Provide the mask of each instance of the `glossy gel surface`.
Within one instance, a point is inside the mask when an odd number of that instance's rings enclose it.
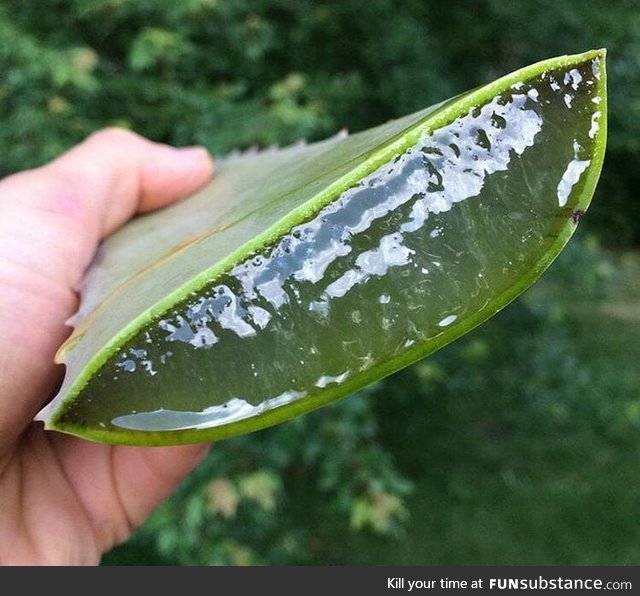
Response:
[[[176,443],[219,438],[258,429],[323,405],[422,357],[455,339],[499,310],[539,276],[568,239],[591,196],[602,160],[598,153],[603,132],[601,54],[566,66],[542,71],[511,84],[433,130],[426,127],[415,141],[272,241],[259,247],[149,322],[116,350],[54,420],[58,428],[113,442],[163,444],[167,435]]]

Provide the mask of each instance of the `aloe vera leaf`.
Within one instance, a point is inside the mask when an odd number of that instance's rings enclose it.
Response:
[[[217,440],[266,427],[332,402],[423,357],[459,337],[503,308],[538,278],[567,243],[590,201],[600,174],[606,145],[605,50],[549,59],[524,68],[480,88],[420,112],[353,136],[222,160],[216,179],[198,195],[164,210],[135,219],[103,244],[86,279],[74,332],[56,356],[68,368],[60,394],[37,415],[47,428],[113,444],[163,445]]]

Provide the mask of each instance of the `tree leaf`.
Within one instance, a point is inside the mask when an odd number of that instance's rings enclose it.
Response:
[[[47,428],[107,443],[158,445],[215,440],[267,427],[324,405],[412,363],[466,333],[504,307],[539,277],[569,240],[591,200],[602,166],[606,142],[605,50],[541,61],[458,97],[368,131],[309,144],[222,159],[216,179],[198,195],[156,213],[138,217],[103,243],[85,281],[76,327],[56,358],[68,367],[59,395],[37,415]]]

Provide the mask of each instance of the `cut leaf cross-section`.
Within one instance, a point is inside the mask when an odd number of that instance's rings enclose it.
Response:
[[[47,428],[111,444],[162,445],[215,440],[267,427],[332,402],[421,358],[468,332],[507,305],[540,276],[567,243],[592,197],[602,166],[606,142],[605,51],[598,50],[539,62],[454,99],[368,131],[312,144],[223,159],[216,178],[206,189],[182,203],[133,220],[102,245],[85,283],[73,333],[57,356],[68,368],[60,394],[37,415]]]

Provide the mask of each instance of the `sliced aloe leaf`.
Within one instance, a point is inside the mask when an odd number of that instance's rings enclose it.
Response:
[[[349,137],[223,160],[214,182],[192,199],[134,220],[104,243],[87,277],[74,332],[57,356],[68,368],[60,394],[37,415],[47,428],[107,443],[158,445],[215,440],[260,429],[323,406],[407,365],[458,338],[500,310],[538,278],[566,244],[590,201],[602,167],[606,141],[605,51],[601,50],[547,60],[527,67],[483,87],[423,111]]]

